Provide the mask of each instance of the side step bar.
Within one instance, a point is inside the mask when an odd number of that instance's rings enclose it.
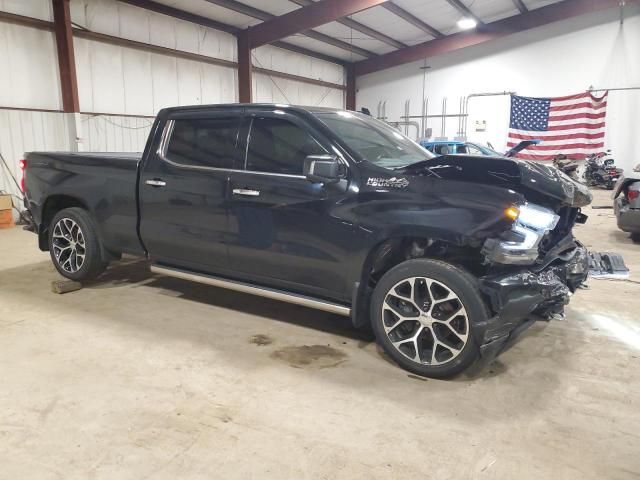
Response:
[[[237,291],[304,306],[311,308],[345,316],[350,316],[351,312],[350,308],[346,306],[298,294],[294,294],[279,290],[226,279],[206,274],[200,274],[174,268],[156,265],[150,265],[151,272],[182,279]]]

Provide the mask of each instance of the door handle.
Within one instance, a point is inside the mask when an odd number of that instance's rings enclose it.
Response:
[[[237,189],[233,189],[233,193],[234,195],[238,195],[256,197],[260,195],[260,191],[248,189],[239,188]]]
[[[149,179],[145,181],[145,184],[155,187],[162,187],[166,186],[166,182],[160,179]]]

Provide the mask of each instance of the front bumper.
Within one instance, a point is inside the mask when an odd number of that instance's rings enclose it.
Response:
[[[480,290],[488,298],[488,304],[493,315],[480,329],[481,334],[480,343],[483,357],[493,358],[506,348],[525,330],[537,320],[547,320],[558,314],[562,314],[573,292],[586,280],[588,273],[588,254],[587,249],[571,237],[559,243],[558,247],[551,251],[542,259],[530,267],[514,267],[479,278]]]
[[[630,207],[629,204],[624,201],[623,197],[619,196],[614,201],[614,209],[617,220],[618,227],[621,231],[633,233],[640,232],[640,209],[635,209]]]

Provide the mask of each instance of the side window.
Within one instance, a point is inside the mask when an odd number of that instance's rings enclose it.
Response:
[[[466,146],[468,154],[477,155],[483,155],[482,151],[481,151],[476,147],[472,145],[468,145]]]
[[[444,144],[445,145],[437,145],[433,148],[435,148],[435,153],[442,155],[446,155],[450,153],[450,150],[448,145]]]
[[[174,127],[165,154],[168,159],[179,164],[190,166],[224,168],[234,168],[234,161],[241,161],[243,153],[236,148],[240,118],[228,117],[230,118],[213,118],[179,119],[174,120]]]
[[[286,174],[302,175],[304,160],[309,155],[326,153],[325,149],[304,130],[290,121],[283,119],[266,117],[264,118],[256,117],[253,121],[250,133],[246,169],[252,171]]]

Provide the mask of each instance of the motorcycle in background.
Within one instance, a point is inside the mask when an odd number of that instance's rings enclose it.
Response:
[[[579,165],[578,163],[571,159],[568,159],[566,155],[562,154],[556,156],[553,160],[554,166],[576,181],[579,181],[577,172]]]
[[[610,153],[610,149],[606,152],[602,152],[590,155],[586,160],[586,167],[584,175],[585,183],[590,186],[599,186],[612,190],[615,184],[622,174],[624,170],[615,166],[615,162],[613,158],[606,158]]]

